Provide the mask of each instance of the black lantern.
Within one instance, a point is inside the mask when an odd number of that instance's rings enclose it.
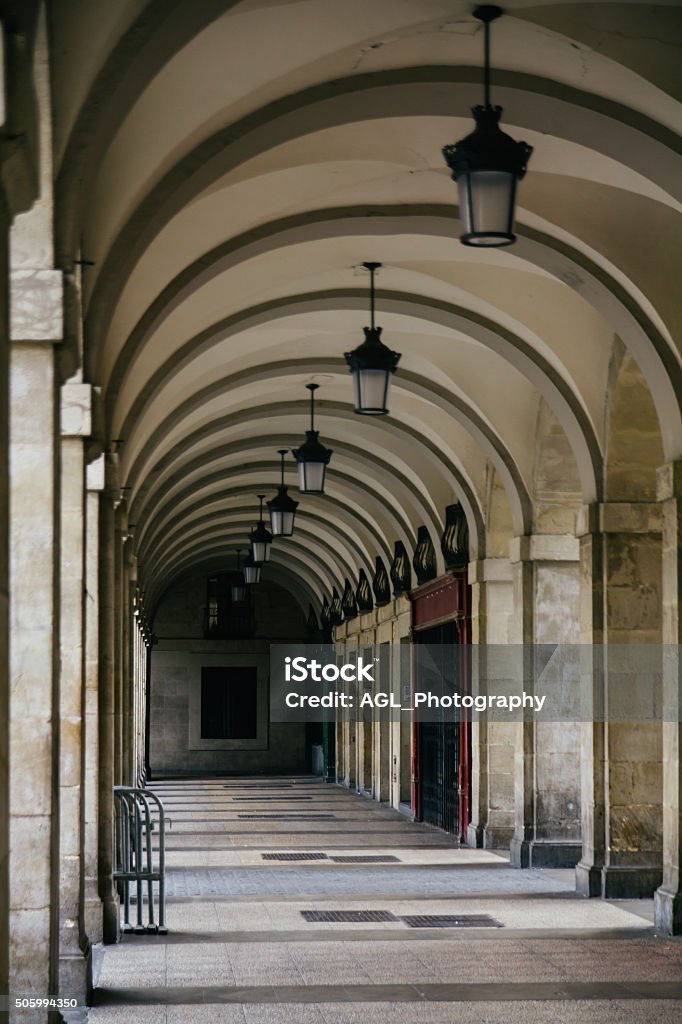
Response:
[[[318,389],[319,385],[312,383],[305,385],[310,392],[310,430],[306,431],[306,441],[297,449],[293,450],[293,454],[298,464],[299,482],[299,490],[303,493],[315,493],[320,494],[324,492],[324,487],[326,468],[332,456],[332,450],[327,448],[318,441],[318,433],[314,428],[314,392]]]
[[[400,353],[393,352],[381,342],[382,329],[375,326],[375,272],[382,264],[366,262],[362,265],[370,272],[371,278],[370,292],[371,326],[363,328],[366,339],[359,347],[349,353],[345,353],[345,358],[350,368],[354,380],[355,413],[367,415],[384,415],[388,413],[388,396],[391,377],[401,357]]]
[[[264,495],[257,495],[260,502],[259,519],[258,526],[252,530],[250,538],[252,550],[252,555],[254,562],[264,563],[270,560],[273,535],[267,530],[263,517],[262,510]]]
[[[281,483],[277,495],[267,503],[269,509],[272,535],[277,536],[292,536],[294,529],[294,522],[298,502],[289,496],[287,487],[284,483],[284,457],[287,453],[287,449],[282,449],[277,451],[281,458]]]
[[[243,579],[240,561],[241,550],[237,549],[237,571],[241,579],[239,582],[232,584],[231,591],[231,598],[233,603],[240,603],[244,601],[246,597],[246,587]]]
[[[245,582],[248,584],[255,584],[260,582],[261,578],[261,574],[262,564],[254,560],[252,554],[250,554],[243,564],[243,571]]]
[[[490,104],[490,23],[503,14],[502,9],[494,5],[481,5],[474,10],[473,15],[484,24],[484,104],[474,107],[472,111],[476,124],[475,130],[464,139],[443,149],[443,154],[459,189],[460,217],[465,231],[459,238],[465,245],[496,247],[511,245],[516,239],[513,230],[516,184],[525,174],[532,147],[523,142],[517,142],[498,127],[503,108]]]

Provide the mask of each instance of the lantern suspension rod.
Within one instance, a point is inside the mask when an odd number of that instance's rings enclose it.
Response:
[[[260,503],[259,514],[259,520],[263,520],[263,512],[262,508],[263,504],[263,501],[266,496],[267,495],[261,494],[257,495]]]
[[[314,431],[314,393],[319,387],[319,385],[314,383],[310,383],[305,386],[310,392],[310,428],[311,432]]]
[[[375,262],[364,262],[363,265],[370,273],[370,295],[371,329],[375,330],[375,276],[376,270],[380,268],[382,264]]]
[[[473,11],[473,15],[484,24],[484,104],[486,108],[491,108],[490,95],[490,23],[498,18],[503,12],[501,8],[495,5],[480,5]]]
[[[281,460],[281,486],[284,487],[284,458],[288,451],[287,449],[279,449],[277,454],[280,454]]]

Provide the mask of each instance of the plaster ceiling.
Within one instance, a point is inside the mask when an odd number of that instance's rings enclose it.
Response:
[[[515,247],[481,252],[459,245],[456,190],[441,159],[440,148],[470,130],[469,107],[480,99],[481,31],[467,4],[452,0],[163,0],[63,0],[52,8],[58,259],[68,269],[80,257],[94,262],[83,274],[85,371],[102,392],[102,442],[116,445],[141,576],[154,598],[192,566],[231,564],[255,517],[257,492],[273,493],[278,477],[276,448],[299,444],[307,424],[307,381],[320,382],[318,428],[333,452],[326,497],[302,497],[296,538],[274,545],[273,579],[316,601],[380,555],[389,561],[395,539],[413,546],[418,526],[427,524],[437,548],[446,505],[460,499],[469,518],[473,556],[484,557],[486,505],[491,472],[502,483],[513,533],[532,532],[535,512],[536,429],[543,402],[565,435],[578,500],[594,501],[602,492],[609,372],[615,335],[633,355],[654,398],[666,459],[682,456],[681,371],[682,325],[676,283],[682,271],[679,48],[682,40],[681,4],[509,2],[493,33],[493,100],[504,105],[504,129],[535,147],[528,174],[520,186]],[[379,319],[389,346],[403,353],[386,420],[354,417],[344,352],[358,344],[366,317],[368,276],[357,268],[368,258],[385,264],[377,281]]]

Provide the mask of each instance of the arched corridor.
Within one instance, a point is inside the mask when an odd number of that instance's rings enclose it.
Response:
[[[113,1020],[201,1021],[190,962],[203,961],[201,986],[221,989],[206,1020],[452,1020],[510,1020],[673,1020],[680,1010],[673,984],[681,979],[680,683],[682,471],[681,3],[510,1],[503,10],[446,0],[3,0],[0,123],[0,996],[15,1021],[46,1021],[48,1007],[17,1006],[12,999],[75,998],[64,1019]],[[121,937],[126,849],[122,786],[168,804],[169,934]],[[467,975],[454,930],[426,938],[399,919],[347,935],[337,921],[311,932],[295,899],[333,904],[344,886],[355,910],[406,900],[402,910],[491,914],[501,927],[473,935]],[[356,684],[342,675],[332,713],[290,707],[282,681],[295,655],[322,658],[329,673],[362,663],[376,671]],[[520,714],[417,708],[417,696],[438,686],[466,695],[529,693]],[[156,988],[180,990],[154,1005],[129,978],[147,963]],[[399,857],[398,862],[327,864],[342,848]],[[326,855],[288,870],[261,855],[295,850]],[[140,1002],[106,999],[105,988],[137,991]],[[489,128],[499,103],[506,144]],[[180,900],[193,870],[201,891]],[[126,984],[99,982],[119,965]],[[311,988],[300,1005],[287,986]]]

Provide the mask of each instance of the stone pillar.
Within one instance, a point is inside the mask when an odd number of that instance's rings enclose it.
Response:
[[[660,722],[599,721],[623,685],[617,671],[623,661],[621,645],[661,644],[661,507],[655,503],[614,502],[584,509],[578,520],[585,556],[582,568],[603,573],[603,648],[591,651],[591,687],[595,722],[583,725],[583,855],[577,870],[577,889],[586,895],[600,895],[606,898],[650,898],[662,878],[662,731]],[[600,596],[598,581],[591,599],[592,603]],[[657,694],[651,694],[652,705],[656,703]]]
[[[99,732],[98,714],[99,684],[99,514],[100,494],[104,487],[104,455],[86,467],[85,554],[85,656],[84,663],[85,685],[85,720],[83,744],[84,783],[83,802],[84,809],[83,862],[84,894],[83,929],[91,944],[102,941],[102,906],[98,891],[98,800]]]
[[[124,559],[124,541],[127,534],[127,527],[125,510],[119,497],[115,502],[115,524],[113,556],[114,560],[113,606],[114,636],[113,664],[114,674],[114,785],[127,785],[126,779],[124,742],[126,709],[124,692],[125,686],[124,592],[125,588]]]
[[[514,767],[513,726],[507,723],[472,722],[472,819],[468,829],[467,839],[468,845],[493,849],[509,847],[514,832]],[[483,679],[487,670],[486,646],[491,645],[507,645],[510,641],[510,623],[513,603],[512,569],[508,559],[488,558],[468,564],[468,579],[472,589],[472,643],[475,647],[472,685],[476,686],[476,671]]]
[[[117,455],[111,454],[106,457],[106,489],[101,492],[99,522],[99,673],[98,705],[99,727],[98,814],[99,818],[98,839],[98,862],[99,894],[102,902],[103,922],[103,942],[116,943],[119,937],[119,906],[113,883],[114,819],[113,787],[116,783],[115,770],[116,729],[115,724],[115,589],[117,544],[114,501],[118,494],[117,467]]]
[[[57,558],[57,393],[53,344],[61,332],[61,324],[53,326],[54,339],[18,340],[18,324],[11,354],[10,399],[10,587],[11,657],[10,744],[13,758],[10,779],[11,846],[10,861],[11,930],[10,969],[14,991],[23,995],[42,996],[58,993],[57,955],[58,943],[59,873],[56,862],[59,833],[58,754],[59,748],[58,611],[56,602],[59,580]]]
[[[681,889],[682,845],[681,811],[682,775],[682,762],[680,758],[680,724],[682,713],[680,646],[682,642],[682,617],[680,613],[680,599],[682,592],[682,460],[661,467],[658,473],[657,495],[663,509],[663,560],[662,564],[664,669],[663,686],[663,881],[655,895],[655,921],[657,929],[668,935],[682,934],[682,893]]]
[[[467,845],[477,848],[484,846],[484,832],[488,819],[489,796],[488,777],[488,723],[484,720],[471,722],[471,819],[467,831]],[[486,601],[487,593],[484,578],[484,559],[469,563],[468,570],[468,579],[471,590],[471,643],[474,648],[472,666],[472,687],[475,693],[477,686],[477,673],[485,673]]]
[[[4,525],[0,532],[0,995],[7,994],[9,983],[9,729],[9,640],[8,629],[9,607],[9,576],[7,531]],[[9,518],[8,439],[9,379],[9,339],[7,277],[7,220],[3,196],[0,202],[0,523],[6,524]]]
[[[601,896],[601,875],[606,855],[605,846],[606,836],[604,822],[605,794],[605,725],[602,718],[604,711],[604,644],[605,640],[604,561],[603,539],[598,532],[598,505],[586,506],[578,512],[576,520],[576,535],[579,541],[580,581],[580,631],[582,686],[585,696],[585,715],[592,713],[592,720],[581,721],[581,825],[582,855],[576,869],[576,888],[583,896]]]
[[[524,868],[530,866],[530,849],[534,834],[535,764],[536,751],[534,719],[525,712],[523,720],[510,726],[514,734],[514,832],[510,846],[510,858],[512,866]],[[531,537],[516,537],[510,544],[510,558],[513,582],[513,612],[511,641],[517,648],[513,655],[517,671],[522,672],[521,689],[525,688],[532,679],[533,667],[534,617],[534,580],[530,546]]]
[[[60,610],[59,614],[60,658],[59,718],[60,725],[59,750],[60,787],[59,898],[60,923],[59,974],[61,990],[84,1003],[87,995],[87,962],[83,951],[88,949],[81,904],[83,859],[83,727],[85,696],[84,664],[85,498],[84,438],[91,434],[91,388],[86,383],[66,383],[61,392],[60,555]]]

